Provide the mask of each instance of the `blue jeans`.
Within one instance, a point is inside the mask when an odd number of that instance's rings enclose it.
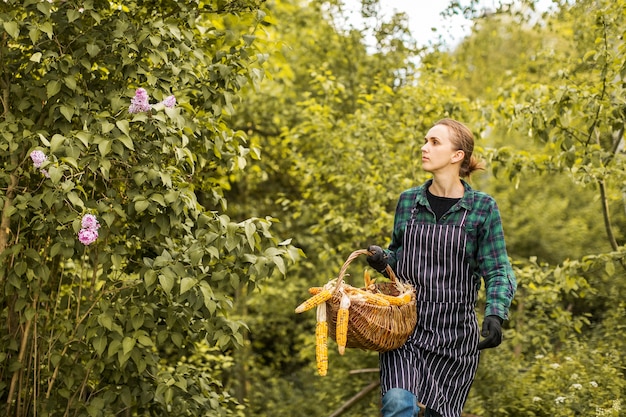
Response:
[[[382,399],[382,413],[383,417],[417,417],[420,410],[416,396],[409,391],[398,388],[393,388],[386,392]],[[425,413],[425,417],[441,417],[440,414],[426,407]]]

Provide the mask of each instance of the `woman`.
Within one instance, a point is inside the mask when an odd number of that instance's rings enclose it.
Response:
[[[427,417],[459,417],[475,374],[479,359],[479,350],[499,346],[502,336],[501,323],[505,320],[516,289],[516,281],[507,255],[500,215],[495,200],[487,194],[473,190],[463,179],[482,167],[472,155],[474,144],[473,134],[464,124],[451,119],[442,119],[427,132],[422,150],[422,167],[434,176],[424,184],[404,191],[401,195],[396,209],[391,243],[386,251],[375,245],[369,247],[368,263],[381,273],[389,263],[398,278],[415,286],[418,310],[418,322],[414,331],[402,348],[380,354],[382,401],[383,417],[415,417],[419,411],[418,402],[425,405]],[[483,341],[479,342],[479,332],[475,309],[481,276],[486,285],[486,308],[482,331]]]

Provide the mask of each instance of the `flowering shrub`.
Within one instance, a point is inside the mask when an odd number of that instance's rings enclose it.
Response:
[[[249,18],[230,21],[228,38],[222,31],[209,43],[203,33],[226,16],[219,13],[209,15],[195,2],[126,2],[118,8],[107,2],[7,1],[0,6],[1,103],[0,108],[0,186],[2,197],[0,244],[0,392],[4,417],[39,415],[109,416],[123,412],[129,415],[243,415],[221,384],[222,378],[181,362],[194,355],[199,341],[227,353],[243,343],[244,326],[227,314],[233,309],[232,294],[242,286],[252,288],[277,270],[285,274],[285,260],[293,249],[271,235],[271,220],[254,218],[234,222],[215,207],[226,207],[222,180],[249,159],[246,138],[233,130],[222,115],[243,84],[254,80],[251,44],[241,42],[240,32],[248,34],[260,15],[239,8]],[[161,91],[184,91],[193,111],[177,106],[172,94],[152,105],[148,92],[158,83]],[[29,169],[49,171],[49,181],[26,174]],[[124,99],[130,84],[141,85],[130,100]],[[197,193],[213,196],[213,201],[198,203]],[[213,58],[220,53],[220,66],[214,65]],[[156,106],[169,111],[153,115]],[[138,115],[130,123],[127,112]],[[90,244],[99,250],[85,250]]]

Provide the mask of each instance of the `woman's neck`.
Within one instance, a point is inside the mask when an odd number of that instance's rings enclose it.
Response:
[[[433,195],[441,197],[454,198],[459,198],[463,197],[464,191],[464,187],[461,181],[459,175],[455,176],[443,176],[445,177],[438,176],[434,177],[432,182],[429,188],[429,190]]]

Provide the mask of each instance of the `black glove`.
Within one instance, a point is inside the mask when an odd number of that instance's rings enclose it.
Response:
[[[372,245],[367,248],[370,253],[366,258],[369,265],[377,271],[382,273],[386,269],[387,263],[387,257],[382,248],[376,245]]]
[[[489,348],[494,348],[501,344],[502,340],[502,330],[501,326],[503,321],[499,316],[494,315],[486,316],[483,322],[481,336],[483,336],[485,339],[478,344],[478,350]]]

